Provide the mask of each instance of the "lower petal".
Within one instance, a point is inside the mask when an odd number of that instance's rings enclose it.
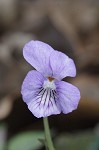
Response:
[[[33,70],[29,72],[24,80],[22,85],[21,92],[24,102],[28,103],[29,102],[32,100],[36,93],[42,86],[44,82],[45,78],[40,74],[42,73],[37,72],[39,71]]]
[[[29,109],[33,114],[35,116],[38,118],[50,116],[51,115],[60,114],[61,111],[58,105],[57,106],[57,102],[56,100],[51,94],[51,89],[42,89],[44,90],[40,92],[42,93],[38,92],[41,93],[37,95],[32,101],[28,103],[28,107]]]
[[[78,88],[69,83],[62,81],[56,83],[58,96],[59,98],[58,102],[61,108],[62,112],[66,114],[73,111],[73,110],[77,109],[78,104],[80,99],[80,93]]]

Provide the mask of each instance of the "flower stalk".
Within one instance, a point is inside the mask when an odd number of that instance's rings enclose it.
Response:
[[[45,133],[46,146],[46,150],[55,150],[52,140],[50,131],[49,127],[48,118],[46,117],[47,118],[43,118],[44,127]]]

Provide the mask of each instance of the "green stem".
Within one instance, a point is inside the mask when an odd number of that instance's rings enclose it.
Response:
[[[48,149],[46,150],[55,150],[54,145],[53,147],[53,142],[52,141],[49,127],[48,118],[46,117],[47,118],[43,118],[44,128],[45,132],[46,144]]]

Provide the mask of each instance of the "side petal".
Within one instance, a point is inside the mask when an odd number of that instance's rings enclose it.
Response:
[[[44,82],[44,78],[45,79],[42,75],[42,74],[35,70],[33,70],[29,72],[24,80],[22,85],[21,92],[24,102],[28,103],[28,102],[32,100],[35,95],[35,94],[42,86]]]
[[[67,76],[74,77],[76,76],[76,70],[75,65],[72,59],[71,60],[68,56],[61,52],[55,50],[55,51],[52,52],[50,56],[50,64],[52,69],[53,77],[59,80],[60,80]]]
[[[38,71],[46,76],[51,76],[52,72],[52,71],[49,64],[50,55],[54,49],[52,47],[45,43],[40,41],[31,41],[29,42],[25,45],[23,49],[23,53],[24,57],[27,61],[29,63]]]
[[[56,83],[57,89],[57,91],[59,98],[58,102],[61,107],[62,112],[66,114],[73,111],[73,110],[77,109],[78,104],[80,99],[80,92],[78,88],[69,83],[62,81]]]
[[[61,113],[61,110],[57,103],[57,99],[56,101],[55,96],[53,96],[52,91],[49,89],[43,89],[43,90],[41,89],[36,96],[32,101],[28,103],[28,107],[29,109],[33,114],[35,116],[38,118],[45,117],[52,115],[59,114]]]

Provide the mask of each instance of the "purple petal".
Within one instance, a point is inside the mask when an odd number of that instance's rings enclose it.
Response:
[[[30,102],[28,103],[28,107],[29,109],[33,114],[35,116],[38,118],[42,117],[46,117],[52,115],[59,114],[61,113],[61,109],[60,108],[57,104],[57,103],[51,92],[52,92],[51,89],[43,89],[43,90],[41,89],[38,93],[36,97]]]
[[[57,98],[54,91],[53,90],[53,93],[51,89],[44,89],[43,86],[45,80],[46,80],[42,75],[42,74],[37,71],[33,70],[34,71],[30,71],[27,75],[23,82],[21,91],[24,102],[26,102],[26,105],[27,103],[29,109],[33,114],[34,115],[39,118],[41,117],[45,117],[49,116],[53,114],[59,114],[61,112],[59,106],[57,105],[56,98]]]
[[[22,95],[24,102],[28,103],[28,102],[32,100],[35,95],[35,92],[40,88],[41,88],[44,82],[44,80],[45,78],[38,72],[34,70],[32,71],[30,71],[27,75],[23,82],[21,90]]]
[[[57,89],[57,91],[59,98],[58,102],[61,107],[62,112],[66,114],[73,111],[73,110],[77,109],[78,104],[80,99],[80,93],[78,88],[69,83],[62,81],[56,83]]]
[[[59,80],[63,79],[64,77],[69,76],[74,77],[76,74],[76,70],[75,65],[72,59],[71,59],[66,55],[61,52],[55,51],[53,51],[50,56],[50,64],[52,69],[53,75],[53,77]]]
[[[27,61],[27,62],[31,64],[34,68],[45,76],[48,77],[46,76],[50,76],[52,75],[52,71],[49,64],[50,55],[54,49],[52,47],[45,43],[38,41],[31,41],[25,45],[23,49],[23,53],[24,57]]]

